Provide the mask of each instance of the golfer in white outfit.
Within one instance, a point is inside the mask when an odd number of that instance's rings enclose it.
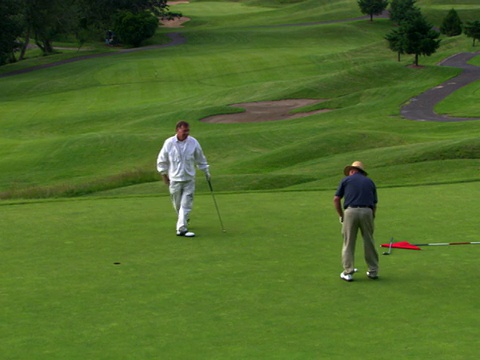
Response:
[[[210,180],[209,166],[198,141],[189,135],[189,124],[184,121],[179,121],[176,126],[176,134],[165,141],[157,159],[157,170],[161,175],[164,181],[169,187],[172,203],[178,215],[176,230],[177,236],[181,236],[192,237],[196,235],[192,232],[188,231],[188,222],[193,203],[193,199],[195,190],[195,165],[200,170],[204,172],[208,180]]]

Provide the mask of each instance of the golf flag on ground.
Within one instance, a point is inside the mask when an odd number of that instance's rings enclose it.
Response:
[[[393,243],[390,245],[389,243],[385,244],[383,244],[380,246],[389,248],[391,245],[391,248],[409,249],[412,250],[421,250],[418,246],[410,244],[410,243],[406,241],[401,241],[403,242],[397,242]]]

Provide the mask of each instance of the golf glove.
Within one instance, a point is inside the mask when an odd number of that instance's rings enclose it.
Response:
[[[210,181],[211,180],[211,176],[209,171],[208,168],[205,172],[205,174],[207,181]]]
[[[343,217],[339,217],[339,221],[342,225],[343,223]]]

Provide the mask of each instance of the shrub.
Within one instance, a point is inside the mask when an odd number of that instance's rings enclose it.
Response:
[[[136,47],[140,46],[143,41],[152,37],[155,33],[158,26],[158,20],[155,16],[148,12],[143,12],[136,14],[134,14],[129,11],[122,11],[115,17],[114,26],[114,31],[122,43]]]

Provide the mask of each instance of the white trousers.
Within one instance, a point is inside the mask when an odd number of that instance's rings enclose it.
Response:
[[[190,181],[180,181],[182,182],[171,181],[169,188],[171,198],[173,206],[178,216],[177,220],[176,231],[187,231],[189,217],[192,209],[195,189],[195,179]]]

